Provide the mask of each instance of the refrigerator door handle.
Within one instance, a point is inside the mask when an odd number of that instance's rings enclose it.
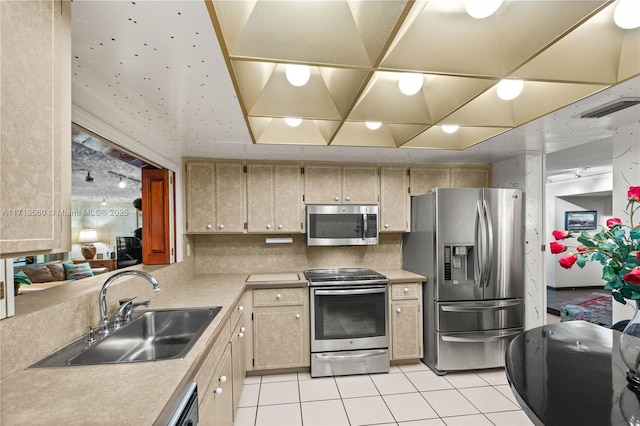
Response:
[[[452,335],[445,335],[441,336],[442,341],[465,343],[479,343],[499,340],[503,339],[510,338],[521,333],[523,331],[519,330],[515,331],[488,336],[481,334],[472,334],[468,336]]]
[[[487,244],[486,256],[485,261],[485,281],[484,286],[488,288],[489,282],[489,277],[491,276],[494,254],[494,248],[493,231],[491,211],[487,205],[486,200],[483,199],[483,208],[485,215],[485,236]]]
[[[496,310],[516,308],[521,306],[521,302],[510,302],[502,304],[493,306],[441,306],[441,311],[446,312],[462,312],[466,313],[488,311],[492,311]]]
[[[482,218],[481,205],[479,201],[477,203],[477,208],[475,220],[474,253],[474,283],[478,285],[478,287],[482,288],[483,272],[481,263],[483,258],[482,249],[483,240],[482,235]]]

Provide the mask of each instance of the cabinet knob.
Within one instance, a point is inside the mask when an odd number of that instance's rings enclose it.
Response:
[[[385,224],[384,226],[385,228],[389,228],[389,224]]]
[[[283,227],[282,223],[281,225],[280,223],[278,226],[278,229],[282,229]]]
[[[335,201],[339,201],[339,197],[335,197]]]
[[[408,293],[409,289],[405,287],[404,290],[405,293]]]
[[[222,383],[226,383],[227,381],[227,377],[223,375],[223,376],[220,377],[220,382]]]
[[[399,307],[395,310],[399,313],[401,312],[401,308]]]
[[[245,327],[241,327],[240,330],[243,334],[246,330],[246,328]]]
[[[346,199],[346,201],[350,201],[350,197],[348,196],[344,199]]]
[[[205,227],[208,229],[212,229],[212,224],[209,224]]]
[[[269,224],[267,224],[266,228],[269,229],[271,229],[271,225]]]
[[[224,229],[224,225],[222,224],[220,224],[219,227],[219,229]]]
[[[244,333],[240,332],[238,335],[239,338],[243,338],[244,337]]]
[[[223,390],[221,387],[219,387],[215,389],[215,393],[218,395],[222,394]]]
[[[299,319],[300,318],[300,314],[296,314],[296,319]]]
[[[281,294],[277,294],[276,297],[277,299],[281,299],[282,298]]]
[[[239,306],[238,309],[241,313],[244,309],[244,307],[243,306]]]

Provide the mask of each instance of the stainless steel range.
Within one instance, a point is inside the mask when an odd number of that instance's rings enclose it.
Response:
[[[389,372],[389,348],[388,281],[386,277],[370,269],[354,268],[339,268],[337,269],[316,269],[304,271],[310,288],[311,330],[311,376],[316,377]]]

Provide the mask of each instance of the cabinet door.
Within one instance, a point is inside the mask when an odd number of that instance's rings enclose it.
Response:
[[[283,307],[254,308],[253,323],[254,345],[254,369],[258,370],[263,369],[288,368],[308,366],[310,361],[310,353],[304,348],[308,348],[308,325],[303,306],[281,306]]]
[[[451,175],[449,167],[410,167],[410,195],[418,195],[426,193],[429,189],[439,187],[451,187]]]
[[[333,165],[307,165],[305,168],[305,204],[340,204],[342,199],[341,188],[341,177],[342,167]]]
[[[215,184],[216,174],[215,163],[211,162],[207,163],[188,163],[186,167],[187,179],[186,197],[187,199],[187,232],[215,232],[215,200],[216,196],[215,192],[216,188]]]
[[[409,186],[408,167],[381,167],[381,187],[380,210],[380,232],[402,232],[409,231],[410,202],[410,198],[408,190]]]
[[[244,232],[244,226],[246,214],[246,190],[245,181],[244,164],[240,163],[216,163],[216,191],[217,195],[216,202],[216,231],[221,232]]]
[[[241,393],[243,388],[244,379],[247,371],[246,364],[246,351],[247,347],[246,342],[246,317],[243,315],[231,337],[232,375],[233,403],[234,411],[238,407]]]
[[[297,164],[292,165],[275,165],[275,208],[274,212],[275,222],[275,232],[298,233],[302,232],[303,228],[302,226],[304,214],[304,205],[302,201],[302,183],[301,166]]]
[[[221,361],[213,376],[212,381],[206,392],[207,392],[199,409],[199,417],[201,424],[208,425],[233,425],[233,408],[232,375],[231,352],[228,344]]]
[[[248,227],[248,232],[253,233],[259,233],[274,232],[274,166],[267,164],[249,164],[247,167],[247,197],[248,213],[247,217]]]
[[[343,169],[343,181],[342,202],[354,204],[378,204],[379,198],[379,178],[377,166],[345,166]]]
[[[422,354],[422,319],[420,305],[417,301],[407,301],[405,302],[392,302],[391,307],[392,310],[391,315],[392,337],[391,354],[392,360],[421,358]]]
[[[71,78],[70,64],[71,44],[70,2],[38,1],[2,1],[0,15],[2,63],[0,77],[2,89],[0,111],[0,207],[2,214],[0,221],[0,255],[19,252],[69,251],[70,238],[71,182]]]
[[[451,168],[451,187],[460,187],[483,188],[491,187],[491,175],[490,166],[486,166],[482,167],[469,167]]]

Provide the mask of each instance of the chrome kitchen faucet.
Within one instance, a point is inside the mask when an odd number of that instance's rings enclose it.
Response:
[[[154,293],[160,290],[158,281],[152,276],[146,272],[135,270],[127,270],[118,272],[112,275],[105,281],[100,290],[99,295],[100,319],[99,330],[99,334],[109,334],[109,322],[107,314],[106,294],[109,287],[115,280],[123,276],[130,275],[138,276],[144,278],[152,284]]]

